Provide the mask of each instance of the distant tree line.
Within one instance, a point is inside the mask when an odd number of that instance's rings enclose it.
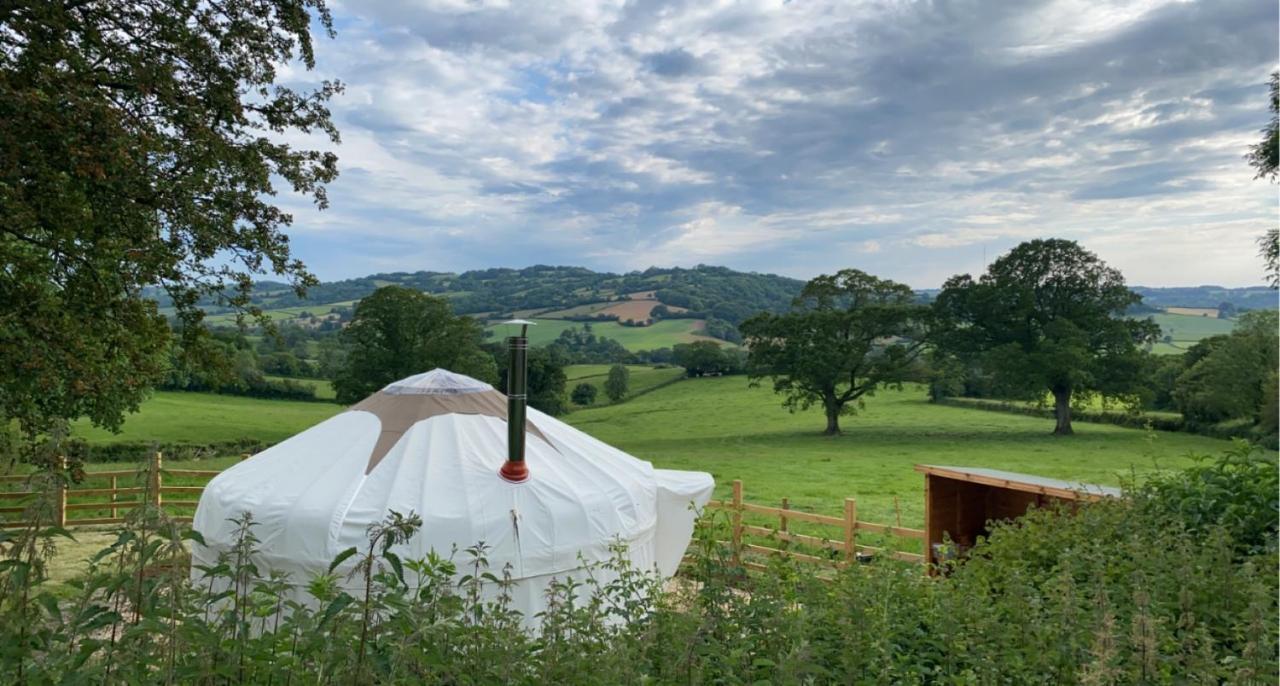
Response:
[[[366,297],[383,285],[395,285],[448,298],[458,314],[509,313],[518,310],[557,309],[613,300],[622,301],[628,293],[656,291],[657,299],[665,304],[692,310],[696,318],[714,318],[736,325],[760,310],[779,311],[786,308],[803,284],[797,280],[780,276],[736,271],[723,267],[700,265],[693,268],[655,268],[624,274],[597,272],[580,267],[537,265],[521,269],[499,268],[469,271],[458,274],[437,272],[387,273],[312,285],[303,296],[276,282],[256,283],[252,303],[263,308],[299,307],[354,300]],[[163,305],[170,304],[163,292],[150,292]],[[217,299],[207,298],[199,302],[213,309],[219,305]],[[582,315],[571,319],[593,319],[599,315]],[[668,311],[670,317],[687,316]]]

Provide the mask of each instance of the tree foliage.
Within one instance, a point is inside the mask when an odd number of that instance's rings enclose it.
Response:
[[[914,292],[908,286],[848,268],[833,275],[822,275],[807,283],[788,314],[761,313],[741,324],[749,348],[748,369],[753,380],[769,377],[775,392],[785,395],[784,405],[793,411],[821,404],[827,418],[826,435],[840,434],[839,416],[849,414],[881,385],[900,383],[923,348],[927,310],[915,302]]]
[[[1263,178],[1274,183],[1280,170],[1280,70],[1272,73],[1269,83],[1269,103],[1271,115],[1269,123],[1261,130],[1262,139],[1259,143],[1252,145],[1246,158],[1257,171],[1255,178]],[[1259,252],[1267,268],[1267,279],[1272,288],[1280,288],[1280,230],[1273,226],[1258,240]]]
[[[1280,170],[1280,70],[1272,73],[1269,82],[1269,108],[1271,113],[1270,122],[1261,130],[1262,136],[1261,141],[1251,146],[1246,158],[1257,171],[1256,178],[1263,178],[1274,182]]]
[[[615,339],[595,335],[590,324],[586,323],[582,328],[572,327],[563,330],[551,346],[557,348],[560,355],[575,364],[595,364],[619,362],[629,359],[633,355],[620,343]]]
[[[0,5],[0,262],[0,365],[7,374],[0,396],[0,419],[16,419],[33,434],[57,420],[85,416],[101,426],[116,427],[164,374],[169,332],[154,303],[144,297],[144,287],[162,286],[195,337],[201,313],[192,306],[203,295],[223,292],[232,304],[245,305],[251,274],[272,270],[300,289],[314,280],[291,255],[283,229],[292,218],[273,202],[279,182],[325,206],[325,184],[336,176],[336,157],[330,152],[294,149],[284,135],[316,132],[338,141],[325,103],[340,87],[327,81],[313,90],[298,90],[276,83],[282,64],[314,65],[310,22],[315,15],[325,30],[332,26],[323,0],[243,0],[236,2],[161,2],[157,0],[20,0]]]
[[[1047,389],[1055,398],[1056,434],[1071,434],[1071,404],[1073,395],[1101,394],[1115,397],[1138,390],[1144,358],[1140,345],[1154,340],[1160,329],[1152,322],[1122,316],[1141,298],[1126,287],[1122,274],[1071,240],[1050,239],[1025,242],[992,263],[986,273],[976,280],[966,274],[949,278],[934,304],[939,324],[935,337],[938,347],[963,359],[978,361],[1001,390],[1016,397],[1039,398]]]
[[[526,368],[527,372],[526,385],[527,398],[529,406],[553,416],[563,414],[566,410],[565,396],[567,385],[567,377],[564,368],[568,362],[562,351],[554,346],[539,348],[530,348],[527,353]],[[505,344],[492,344],[488,347],[494,358],[500,371],[499,389],[505,393],[507,388],[508,356]]]
[[[484,332],[480,323],[468,317],[455,315],[446,299],[396,286],[386,286],[358,303],[353,320],[342,334],[349,350],[343,367],[332,382],[340,403],[354,403],[396,380],[437,368],[442,368],[492,383],[499,379],[493,357],[480,347]]]
[[[595,386],[588,383],[584,382],[578,384],[573,390],[571,394],[571,399],[574,404],[582,406],[587,406],[594,403],[598,392]]]
[[[675,364],[684,368],[688,376],[695,377],[733,373],[739,371],[741,367],[738,353],[710,340],[700,340],[692,343],[675,344],[672,349],[672,359]]]
[[[1280,321],[1275,310],[1249,312],[1241,318],[1231,335],[1213,337],[1200,342],[1186,354],[1185,369],[1177,379],[1173,394],[1179,410],[1190,420],[1209,423],[1235,419],[1245,419],[1256,422],[1262,419],[1264,407],[1275,392],[1269,390],[1275,376],[1280,355]]]
[[[610,369],[604,385],[606,396],[613,402],[617,402],[623,399],[627,394],[629,390],[630,373],[626,366],[620,365],[613,365]]]

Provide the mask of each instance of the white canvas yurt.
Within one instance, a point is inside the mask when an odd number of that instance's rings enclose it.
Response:
[[[633,566],[671,576],[689,544],[696,513],[709,499],[714,484],[709,474],[658,469],[530,407],[522,427],[509,431],[507,417],[525,414],[523,394],[504,395],[485,383],[440,368],[397,381],[341,413],[222,472],[203,490],[193,525],[205,542],[193,546],[193,578],[233,545],[237,528],[230,520],[248,511],[257,523],[258,568],[289,573],[295,599],[306,602],[305,584],[347,547],[367,547],[367,528],[393,511],[420,513],[424,525],[410,541],[393,549],[404,559],[422,558],[431,550],[444,555],[484,542],[491,570],[498,574],[509,562],[515,582],[513,606],[530,618],[542,609],[549,580],[580,574],[584,564],[609,560],[614,542],[626,543]],[[517,371],[514,362],[512,390],[523,389],[523,344]]]

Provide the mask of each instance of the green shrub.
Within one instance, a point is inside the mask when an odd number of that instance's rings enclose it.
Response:
[[[597,388],[589,383],[584,382],[577,385],[573,390],[571,395],[571,399],[574,404],[581,406],[585,406],[593,404],[597,396]]]
[[[1168,516],[1194,535],[1205,535],[1214,527],[1222,527],[1230,533],[1232,540],[1246,552],[1257,553],[1276,545],[1278,522],[1280,518],[1280,478],[1275,457],[1241,442],[1233,449],[1216,458],[1202,456],[1197,466],[1185,470],[1154,476],[1136,490],[1136,498],[1145,510]]]

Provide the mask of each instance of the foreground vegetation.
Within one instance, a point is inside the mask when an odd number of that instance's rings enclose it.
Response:
[[[1036,511],[1015,523],[998,524],[964,561],[938,578],[888,561],[855,566],[823,579],[778,559],[768,573],[748,576],[735,565],[715,520],[703,521],[683,583],[664,593],[660,580],[627,567],[620,558],[594,567],[589,581],[554,583],[532,633],[509,606],[510,570],[488,569],[483,545],[421,560],[400,560],[393,544],[414,534],[421,519],[393,514],[371,532],[367,550],[351,549],[306,585],[315,602],[302,604],[282,598],[286,581],[252,564],[257,542],[249,517],[242,522],[242,540],[231,554],[189,579],[183,540],[200,538],[143,509],[92,561],[71,597],[60,600],[47,592],[44,562],[63,532],[49,528],[0,539],[0,679],[10,683],[497,683],[752,683],[759,682],[1106,684],[1199,683],[1268,684],[1276,680],[1276,473],[1273,459],[1239,450],[1188,471],[1165,476],[1125,500],[1085,506],[1080,512]],[[344,592],[341,573],[355,563],[351,575],[367,592]]]

